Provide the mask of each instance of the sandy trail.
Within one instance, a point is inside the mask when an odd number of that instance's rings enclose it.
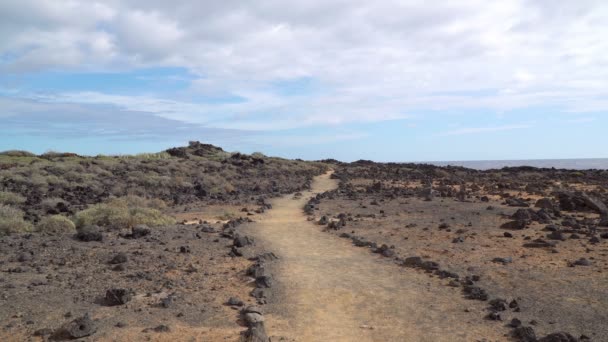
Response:
[[[503,325],[482,321],[484,304],[463,299],[460,290],[443,286],[439,280],[413,270],[403,268],[384,258],[372,254],[366,249],[353,247],[350,241],[322,232],[320,226],[307,221],[302,209],[310,195],[337,188],[337,181],[330,179],[330,173],[315,178],[312,190],[299,199],[286,196],[273,201],[273,208],[250,231],[264,247],[276,253],[281,258],[274,273],[279,283],[276,289],[278,296],[277,302],[270,305],[267,326],[271,335],[285,337],[298,341],[475,341],[485,338],[490,341],[505,340]]]

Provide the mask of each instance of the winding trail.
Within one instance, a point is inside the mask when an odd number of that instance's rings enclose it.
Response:
[[[299,199],[287,196],[274,200],[272,209],[249,231],[264,248],[274,252],[280,257],[274,271],[277,282],[277,299],[267,307],[267,328],[270,334],[298,341],[476,341],[485,338],[489,341],[505,341],[503,325],[483,321],[483,304],[463,299],[459,290],[441,285],[440,281],[417,271],[400,267],[389,260],[370,253],[368,249],[353,247],[349,239],[343,239],[321,231],[321,227],[307,220],[302,209],[309,198],[315,194],[336,188],[337,182],[331,179],[329,173],[315,178],[312,189]]]

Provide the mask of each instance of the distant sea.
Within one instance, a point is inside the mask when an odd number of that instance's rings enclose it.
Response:
[[[471,161],[452,161],[424,162],[426,163],[441,166],[461,166],[469,168],[481,170],[494,169],[499,169],[505,167],[529,166],[541,168],[574,169],[578,170],[595,169],[608,169],[608,158],[596,158],[592,159],[552,159],[530,160],[493,160]]]

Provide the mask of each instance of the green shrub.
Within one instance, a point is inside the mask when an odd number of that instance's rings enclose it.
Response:
[[[16,208],[4,205],[0,205],[0,235],[7,235],[13,233],[27,232],[32,230],[32,225],[28,222],[24,220],[24,212]]]
[[[36,155],[30,152],[21,150],[10,150],[6,151],[0,152],[0,156],[1,155],[12,157],[36,157]]]
[[[64,216],[58,215],[51,215],[43,218],[36,226],[36,231],[46,233],[67,233],[72,232],[76,230],[75,225],[71,220]]]
[[[59,204],[59,203],[63,203],[67,205],[67,201],[64,201],[63,199],[55,197],[50,197],[52,198],[46,198],[41,201],[40,205],[41,209],[45,212],[49,212],[55,210]]]
[[[78,229],[88,225],[95,225],[119,229],[120,228],[129,228],[141,224],[152,226],[158,226],[171,224],[175,223],[175,219],[165,215],[156,209],[145,207],[152,202],[140,197],[134,196],[129,196],[125,197],[112,199],[105,203],[94,205],[87,209],[80,212],[75,215],[75,222]],[[153,204],[158,205],[158,201],[153,201]]]
[[[0,206],[1,204],[8,205],[20,205],[26,202],[26,198],[16,193],[4,191],[0,191]]]

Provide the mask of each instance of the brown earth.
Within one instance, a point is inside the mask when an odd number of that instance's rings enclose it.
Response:
[[[278,280],[275,298],[267,308],[267,327],[270,333],[287,340],[302,341],[451,341],[504,340],[507,329],[499,325],[487,323],[479,319],[485,309],[483,304],[466,300],[461,297],[458,289],[441,286],[441,281],[399,266],[387,259],[371,255],[365,250],[353,248],[349,240],[342,239],[322,232],[321,227],[307,220],[302,210],[309,196],[336,188],[338,183],[328,174],[315,178],[311,191],[300,197],[286,196],[272,201],[273,209],[262,217],[257,223],[247,228],[247,232],[255,237],[257,242],[280,257],[272,272]]]
[[[179,225],[154,228],[150,235],[136,239],[122,237],[130,231],[103,231],[103,241],[84,242],[76,240],[69,234],[51,236],[42,234],[9,236],[0,239],[0,323],[0,341],[41,341],[50,335],[34,336],[35,332],[44,329],[55,331],[63,325],[88,313],[96,326],[96,333],[79,340],[94,341],[235,341],[245,328],[240,325],[238,311],[224,303],[232,296],[251,304],[255,302],[249,296],[250,287],[243,271],[252,263],[246,259],[228,257],[232,240],[220,237],[221,225],[215,225],[216,233],[203,232],[198,226]],[[130,301],[122,305],[108,306],[104,299],[107,290],[112,288],[132,289],[134,294]],[[127,261],[121,264],[109,263],[120,252],[126,255]],[[167,326],[169,331],[154,331],[159,326]],[[125,266],[117,271],[116,266]]]

